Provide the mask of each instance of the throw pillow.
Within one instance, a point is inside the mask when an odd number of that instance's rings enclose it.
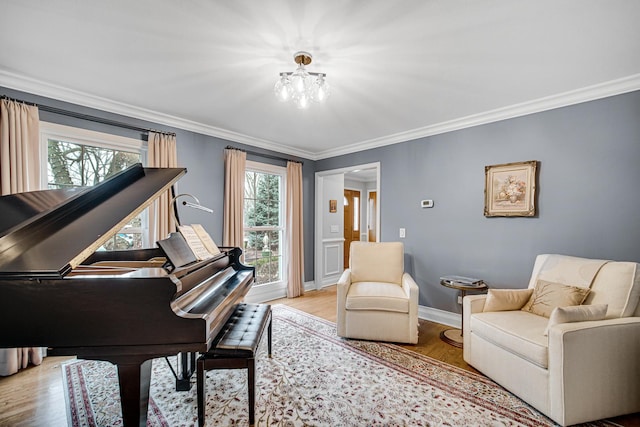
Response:
[[[594,305],[582,305],[566,307],[556,307],[552,312],[546,329],[543,335],[547,336],[549,328],[557,324],[564,323],[588,321],[601,320],[605,319],[608,307],[608,304],[598,304]]]
[[[527,311],[540,316],[549,317],[554,308],[580,305],[586,298],[590,290],[587,288],[565,285],[542,280],[538,280],[531,296],[527,303],[522,308],[523,311]]]
[[[485,312],[520,310],[530,298],[533,292],[533,289],[489,289],[483,310]]]

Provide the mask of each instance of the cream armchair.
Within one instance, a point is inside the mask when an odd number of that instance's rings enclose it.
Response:
[[[529,295],[518,295],[518,291],[510,291],[470,296],[464,298],[464,357],[465,361],[561,425],[566,426],[640,411],[640,264],[632,262],[617,262],[556,255],[539,255],[536,259],[528,290],[519,290]],[[571,285],[576,292],[572,297],[586,291],[577,288],[590,289],[582,305],[552,310],[554,305],[551,290],[555,284]],[[550,318],[533,313],[540,308],[540,313],[551,312]],[[556,290],[568,288],[557,285]]]
[[[344,271],[337,285],[337,334],[342,337],[369,340],[408,343],[417,344],[418,334],[418,286],[409,274],[404,272],[404,255],[403,244],[399,242],[371,243],[364,242],[351,242],[349,268]]]

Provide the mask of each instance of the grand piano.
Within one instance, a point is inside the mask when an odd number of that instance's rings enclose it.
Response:
[[[240,248],[221,248],[221,253],[208,260],[174,263],[161,248],[121,251],[97,251],[103,244],[186,173],[184,168],[144,168],[139,163],[93,187],[77,189],[35,191],[0,197],[0,348],[47,346],[51,355],[75,355],[79,358],[109,361],[117,366],[124,426],[146,426],[152,359],[187,352],[205,352],[233,310],[233,306],[242,299],[254,281],[254,269],[240,263]]]

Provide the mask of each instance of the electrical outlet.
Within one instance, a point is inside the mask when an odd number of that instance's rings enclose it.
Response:
[[[404,238],[406,237],[406,233],[405,228],[400,228],[399,231],[399,236],[400,238]]]
[[[460,306],[462,303],[462,296],[459,295],[457,298],[457,301]]]

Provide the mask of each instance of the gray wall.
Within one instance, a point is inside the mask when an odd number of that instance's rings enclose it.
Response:
[[[207,230],[218,244],[222,243],[222,228],[224,177],[224,150],[227,145],[268,154],[279,155],[271,151],[259,149],[217,138],[93,109],[0,87],[0,94],[25,101],[49,106],[69,111],[117,121],[131,125],[177,133],[178,166],[187,167],[187,173],[178,183],[177,188],[180,193],[190,193],[196,196],[202,204],[215,210],[213,215],[191,209],[181,209],[180,214],[182,223],[201,223]],[[303,170],[305,273],[305,281],[312,281],[314,272],[313,246],[315,183],[315,161],[285,156],[286,157],[304,161]],[[42,111],[39,118],[44,121],[138,139],[146,140],[146,134],[116,126],[111,126]],[[286,161],[275,160],[249,154],[247,159],[286,167]]]
[[[640,91],[613,97],[352,154],[318,161],[315,169],[321,171],[381,161],[381,241],[398,241],[398,228],[406,227],[405,250],[410,260],[409,267],[420,287],[420,304],[448,311],[459,312],[455,291],[439,286],[439,277],[448,274],[476,276],[484,279],[493,287],[526,288],[536,254],[557,253],[578,256],[640,262]],[[489,165],[538,159],[538,216],[531,218],[484,218],[484,166]],[[434,199],[434,208],[424,210],[418,206],[421,199]]]
[[[322,206],[323,217],[322,221],[323,225],[323,231],[322,239],[342,238],[344,234],[344,218],[343,214],[344,198],[344,180],[342,175],[327,176],[324,180],[324,184],[322,198],[323,208]],[[337,200],[336,212],[329,212],[329,200]],[[331,232],[332,228],[337,231]]]

